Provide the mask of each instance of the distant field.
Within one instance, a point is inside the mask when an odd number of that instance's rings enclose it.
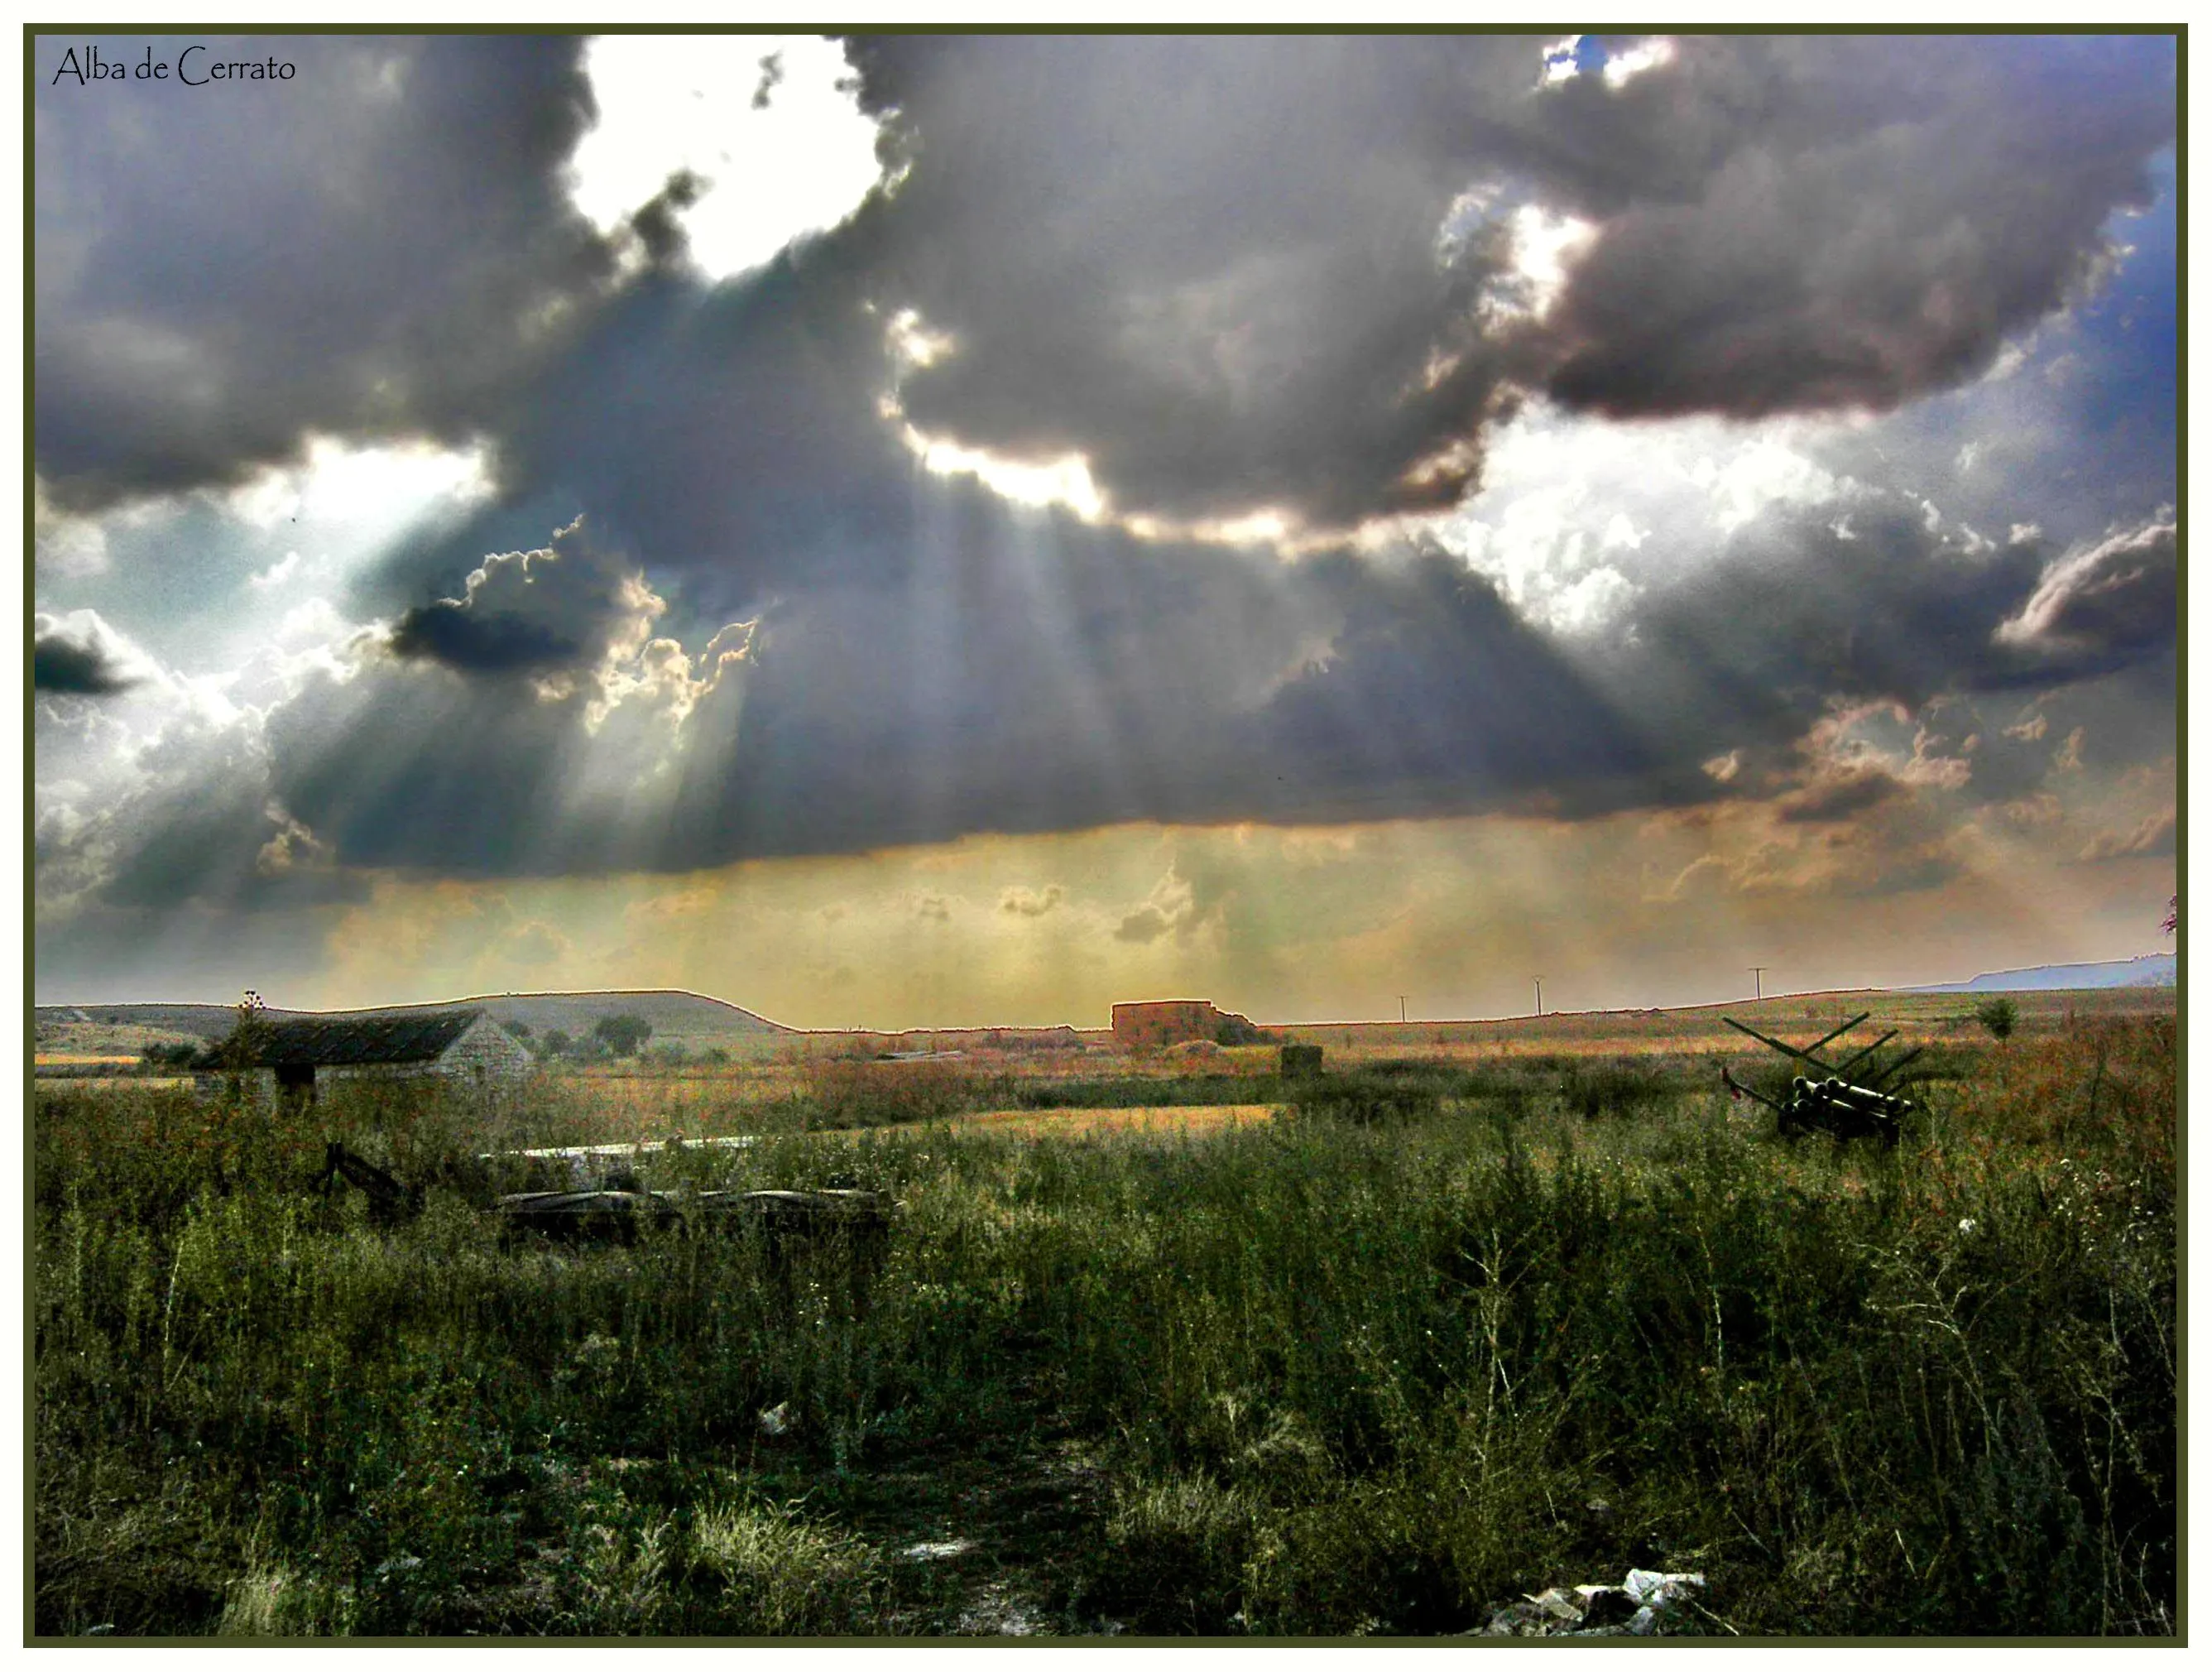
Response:
[[[946,1123],[953,1132],[967,1135],[994,1135],[1064,1139],[1111,1135],[1160,1135],[1204,1136],[1234,1128],[1270,1121],[1279,1110],[1268,1103],[1173,1107],[1133,1107],[1042,1112],[1018,1110],[996,1110],[955,1117]]]
[[[1804,994],[1687,1008],[1555,1012],[1486,1021],[1291,1024],[1270,1028],[1286,1038],[1363,1055],[1551,1052],[1577,1055],[1759,1050],[1759,1047],[1727,1026],[1728,1017],[1790,1043],[1806,1043],[1854,1015],[1872,1012],[1859,1037],[1897,1026],[1902,1044],[1923,1043],[1979,1036],[1976,1008],[1995,996],[2008,999],[2017,1006],[2021,1037],[2057,1032],[2072,1021],[2176,1014],[2176,988],[2142,988],[2004,994],[1912,994],[1869,990]]]
[[[504,995],[470,1000],[539,1035],[555,1026],[580,1037],[599,1016],[633,1009],[655,1024],[645,1056],[617,1063],[553,1065],[562,1080],[627,1088],[679,1124],[721,1116],[733,1097],[748,1106],[796,1094],[823,1062],[866,1061],[890,1052],[957,1052],[959,1072],[1028,1081],[1108,1074],[1158,1079],[1197,1073],[1264,1075],[1275,1067],[1273,1046],[1244,1047],[1202,1054],[1121,1049],[1106,1029],[988,1029],[803,1032],[778,1027],[733,1006],[687,994]],[[1759,1053],[1759,1048],[1725,1025],[1725,1015],[1793,1043],[1807,1043],[1863,1010],[1875,1019],[1858,1037],[1897,1026],[1901,1044],[1935,1044],[1981,1037],[1974,1011],[1990,995],[1863,991],[1803,995],[1671,1010],[1571,1012],[1482,1020],[1267,1024],[1279,1039],[1322,1044],[1339,1067],[1411,1057],[1460,1062],[1528,1055],[1586,1057]],[[220,1037],[235,1017],[226,1006],[42,1006],[35,1012],[35,1065],[46,1069],[129,1066],[149,1046]],[[2139,988],[2012,993],[2021,1037],[2049,1035],[2075,1021],[2175,1014],[2175,988]],[[896,1064],[897,1072],[927,1071],[938,1064]],[[726,1061],[702,1061],[712,1050]]]
[[[502,1094],[502,1108],[547,1142],[601,1143],[943,1121],[980,1122],[1037,1137],[1157,1126],[1168,1105],[1182,1131],[1224,1129],[1237,1117],[1190,1111],[1279,1107],[1285,1097],[1276,1044],[1195,1050],[1121,1048],[1103,1031],[1006,1029],[877,1033],[783,1032],[722,1036],[723,1061],[703,1061],[696,1051],[586,1066],[561,1061]],[[1515,1096],[1556,1097],[1570,1080],[1628,1067],[1718,1095],[1717,1062],[1771,1072],[1778,1060],[1723,1021],[1733,1017],[1784,1041],[1807,1044],[1863,1011],[1872,1017],[1850,1037],[1856,1045],[1896,1028],[1892,1050],[1925,1046],[1924,1065],[1940,1071],[1992,1043],[1974,1014],[1984,995],[1855,992],[1785,997],[1684,1010],[1557,1013],[1481,1021],[1274,1025],[1278,1038],[1322,1045],[1329,1072],[1382,1070],[1415,1062],[1462,1078],[1463,1088],[1517,1089]],[[183,1084],[138,1079],[137,1050],[165,1033],[122,1027],[104,1011],[91,1023],[42,1022],[35,1069],[41,1086]],[[2014,1047],[2095,1023],[2175,1016],[2172,988],[2009,994],[2020,1017]],[[945,1053],[930,1061],[884,1061],[891,1053]]]

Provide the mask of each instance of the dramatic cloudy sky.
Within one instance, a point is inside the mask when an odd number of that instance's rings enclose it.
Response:
[[[1768,989],[1956,980],[1989,968],[2153,952],[2176,865],[2176,55],[2171,38],[100,38],[106,62],[287,62],[288,81],[76,80],[64,37],[33,51],[35,977],[39,1000],[270,997],[319,1006],[550,988],[690,986],[804,1026],[1103,1022],[1114,999],[1191,994],[1269,1019],[1500,1014],[1527,1007],[1698,1002]]]

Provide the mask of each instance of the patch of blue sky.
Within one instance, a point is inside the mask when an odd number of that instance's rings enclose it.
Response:
[[[1871,425],[1829,430],[1814,449],[1827,469],[1869,479],[1888,479],[1934,502],[1944,514],[2002,544],[2015,527],[2035,527],[2054,550],[2096,540],[2117,527],[2139,525],[2177,498],[2178,245],[2175,154],[2169,146],[2150,165],[2156,197],[2143,210],[2116,211],[2105,231],[2122,256],[2090,295],[2015,335],[1988,374],[1972,383],[1909,405]]]

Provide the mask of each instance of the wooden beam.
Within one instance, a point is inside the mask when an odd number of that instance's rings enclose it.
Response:
[[[1869,1089],[1878,1090],[1890,1080],[1905,1066],[1923,1053],[1925,1046],[1911,1049],[1871,1080]]]
[[[1869,1018],[1871,1012],[1863,1012],[1804,1049],[1809,1053],[1814,1053],[1853,1028]]]
[[[1802,1061],[1820,1070],[1824,1075],[1833,1072],[1827,1064],[1805,1052],[1763,1034],[1730,1018],[1723,1017],[1725,1023],[1784,1055]]]
[[[1898,1030],[1893,1029],[1856,1054],[1838,1067],[1836,1073],[1838,1078],[1845,1077],[1856,1065],[1869,1057],[1884,1044],[1896,1037]]]

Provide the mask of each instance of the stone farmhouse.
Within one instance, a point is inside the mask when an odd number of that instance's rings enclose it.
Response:
[[[313,1102],[319,1091],[345,1080],[438,1078],[472,1084],[508,1079],[526,1072],[533,1062],[528,1052],[480,1009],[450,1009],[397,1014],[291,1018],[252,1024],[241,1050],[234,1046],[236,1036],[212,1048],[192,1064],[195,1073],[204,1084],[240,1069],[252,1074],[264,1096]]]

